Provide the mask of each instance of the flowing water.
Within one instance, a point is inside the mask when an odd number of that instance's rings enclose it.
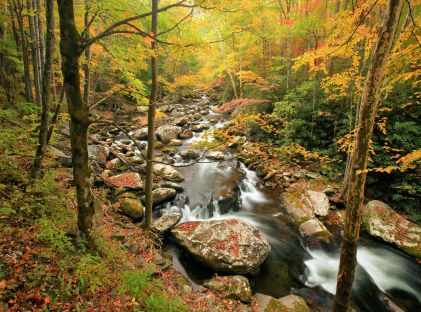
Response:
[[[325,311],[330,309],[335,290],[340,246],[337,239],[329,246],[305,243],[298,231],[297,227],[286,214],[278,202],[279,194],[260,185],[257,175],[233,157],[233,151],[227,150],[227,161],[198,163],[188,167],[179,168],[185,177],[184,185],[185,191],[173,202],[177,205],[162,207],[161,213],[170,210],[180,210],[184,213],[181,222],[196,220],[210,220],[232,218],[239,218],[254,225],[262,231],[272,246],[272,250],[257,276],[249,277],[254,291],[270,295],[277,298],[284,296],[292,292],[302,296],[318,310]],[[388,302],[392,302],[406,311],[421,311],[421,268],[413,259],[402,252],[363,234],[358,251],[358,263],[353,292],[353,304],[359,311],[393,311]],[[202,280],[212,276],[212,272],[194,262],[189,256],[169,240],[166,248],[173,253],[175,267],[197,287]],[[199,133],[192,139],[185,141],[181,149],[185,148],[195,140],[200,139]],[[212,127],[222,127],[222,121]],[[336,232],[336,238],[341,233]],[[216,116],[212,112],[210,117]]]

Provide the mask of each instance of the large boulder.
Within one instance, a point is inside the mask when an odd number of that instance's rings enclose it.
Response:
[[[315,218],[315,215],[312,209],[311,210],[308,206],[301,203],[292,196],[293,195],[289,196],[290,195],[284,193],[281,198],[281,201],[287,212],[294,221],[299,224],[309,220]]]
[[[140,219],[144,214],[144,209],[143,205],[140,200],[132,198],[123,198],[118,202],[120,203],[119,207],[122,213],[130,217],[135,220]]]
[[[171,212],[166,214],[165,214],[153,222],[152,227],[154,230],[160,233],[164,233],[168,231],[174,227],[180,220],[182,216],[182,214],[178,212]]]
[[[330,206],[328,198],[326,194],[322,192],[318,192],[307,190],[304,198],[304,202],[314,211],[315,215],[319,216],[323,216],[323,217],[328,215]]]
[[[161,142],[165,144],[169,143],[172,139],[177,139],[182,130],[180,127],[171,125],[164,125],[159,127],[156,131],[156,135]]]
[[[146,140],[148,136],[148,128],[146,127],[144,127],[140,129],[133,132],[132,137],[137,140]]]
[[[208,159],[213,160],[223,160],[225,156],[223,152],[219,151],[212,151],[208,153],[207,152],[206,156]]]
[[[181,173],[178,171],[173,167],[169,165],[161,164],[155,164],[153,168],[154,173],[166,180],[173,181],[183,181],[184,179]]]
[[[329,243],[333,238],[332,234],[328,231],[321,221],[315,218],[316,219],[311,219],[303,223],[301,223],[299,227],[300,231],[305,238],[315,239],[323,241],[327,243]]]
[[[105,163],[107,158],[109,154],[109,149],[101,145],[90,145],[89,144],[88,149],[89,158],[97,162],[104,163]]]
[[[175,197],[176,195],[176,190],[171,188],[157,188],[152,191],[152,197],[153,205],[156,205],[162,203],[171,199]],[[145,199],[145,196],[142,196],[142,200],[144,203]]]
[[[293,312],[308,312],[309,309],[304,299],[298,296],[292,294],[278,299],[262,294],[258,293],[254,296],[256,297],[256,302],[258,306],[258,312],[286,312],[284,311]]]
[[[177,242],[183,247],[197,260],[215,271],[225,272],[239,274],[244,274],[256,272],[268,255],[271,248],[266,239],[258,229],[251,225],[242,221],[235,219],[228,220],[206,221],[194,221],[181,224],[171,231]]]
[[[210,280],[206,280],[203,284],[203,286],[219,294],[223,298],[230,298],[242,301],[242,302],[249,303],[251,300],[251,289],[247,278],[243,276],[239,275],[231,276],[219,276],[217,275]]]
[[[144,185],[140,175],[139,174],[134,172],[129,172],[131,173],[125,173],[109,177],[106,178],[105,181],[113,186],[119,188],[126,189],[142,190]]]
[[[421,259],[421,226],[409,221],[397,213],[388,205],[378,200],[374,200],[369,202],[363,211],[363,223],[367,231],[372,235],[393,244],[414,256]]]

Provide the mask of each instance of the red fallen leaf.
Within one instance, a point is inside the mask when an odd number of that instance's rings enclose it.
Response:
[[[50,296],[49,298],[48,296],[44,298],[44,302],[47,306],[50,302],[51,304],[51,301]]]

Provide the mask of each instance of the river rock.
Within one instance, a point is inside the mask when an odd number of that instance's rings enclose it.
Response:
[[[178,212],[173,212],[165,214],[158,219],[153,222],[152,227],[155,230],[160,233],[164,233],[168,231],[174,227],[180,220],[182,216],[182,214]]]
[[[181,129],[180,127],[171,125],[164,125],[159,127],[156,131],[156,135],[161,142],[165,144],[169,143],[172,139],[177,139],[182,130]]]
[[[129,173],[125,173],[106,178],[105,181],[115,187],[126,189],[130,189],[139,190],[143,189],[143,182],[140,175],[138,173],[133,172]]]
[[[177,118],[174,120],[174,124],[177,126],[182,126],[186,125],[189,121],[190,120],[186,117],[185,116]]]
[[[120,168],[123,164],[120,158],[115,158],[110,161],[109,161],[105,164],[105,168],[111,170],[116,170]]]
[[[305,238],[316,239],[329,243],[333,238],[332,234],[328,231],[322,222],[315,218],[307,221],[303,223],[301,223],[299,227],[300,231]]]
[[[93,160],[98,162],[105,163],[107,158],[109,154],[109,149],[101,145],[90,145],[89,144],[88,149],[89,158]]]
[[[286,311],[295,312],[308,312],[309,309],[304,299],[298,296],[292,294],[278,299],[262,294],[258,293],[254,296],[256,297],[256,302],[258,306],[258,312],[282,312]]]
[[[414,256],[421,259],[421,226],[409,221],[399,214],[394,211],[390,206],[378,200],[374,200],[369,202],[363,211],[363,223],[366,229],[370,234],[383,240],[389,243],[391,243],[404,250]]]
[[[171,188],[157,188],[152,191],[153,205],[156,205],[162,203],[171,199],[175,197],[176,195],[176,190],[175,190]],[[145,200],[145,196],[142,196],[142,201],[144,202]]]
[[[123,214],[124,214],[130,217],[135,220],[140,219],[144,214],[144,209],[143,205],[140,200],[132,198],[123,198],[118,202],[120,203],[120,207],[119,208]]]
[[[225,158],[225,154],[223,152],[219,151],[212,151],[208,153],[207,152],[206,156],[208,159],[213,160],[223,160]]]
[[[193,133],[190,129],[186,129],[182,131],[183,132],[179,134],[179,137],[182,139],[188,139],[193,137]]]
[[[171,146],[180,146],[184,143],[180,140],[178,139],[172,139],[169,143],[168,145]]]
[[[153,168],[154,173],[158,175],[166,180],[175,181],[183,181],[184,179],[181,173],[170,165],[160,164],[155,164]]]
[[[140,129],[133,132],[132,137],[137,140],[146,140],[148,136],[148,128],[146,127],[144,127]]]
[[[247,278],[243,276],[239,275],[231,276],[219,276],[217,275],[211,279],[204,282],[203,286],[219,294],[223,298],[230,298],[242,301],[242,302],[249,303],[251,300],[251,289]]]
[[[312,209],[301,203],[297,200],[292,199],[294,198],[289,198],[289,194],[283,193],[285,194],[281,195],[281,200],[283,205],[286,209],[287,212],[294,221],[299,224],[311,219],[315,218],[315,215]]]
[[[314,211],[315,215],[320,216],[327,216],[329,212],[330,204],[329,206],[329,201],[325,193],[312,191],[307,189],[304,200],[307,205]]]
[[[164,188],[170,188],[174,189],[178,192],[182,192],[184,191],[184,187],[174,182],[169,181],[165,181],[159,185],[159,187]]]
[[[200,157],[200,154],[196,151],[192,149],[187,149],[180,152],[180,155],[182,158],[187,160],[196,159]]]
[[[244,274],[256,272],[268,255],[271,248],[266,239],[258,229],[251,225],[242,221],[235,219],[228,220],[206,221],[197,221],[187,222],[179,225],[171,231],[177,242],[189,252],[197,260],[215,271],[225,272],[239,274]]]
[[[201,132],[205,130],[209,129],[209,127],[203,124],[199,124],[197,125],[192,125],[191,130],[194,132]]]
[[[323,194],[324,192],[327,196],[331,196],[335,195],[336,191],[334,190],[332,186],[328,185],[323,191]]]

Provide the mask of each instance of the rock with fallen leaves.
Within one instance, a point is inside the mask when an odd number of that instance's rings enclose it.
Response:
[[[374,200],[369,202],[363,211],[363,223],[366,229],[370,234],[387,242],[393,244],[421,260],[421,226],[409,221],[397,213],[388,205],[378,200]]]
[[[125,173],[109,177],[108,177],[104,180],[109,184],[113,186],[118,188],[125,189],[142,190],[143,188],[143,181],[141,177],[138,173],[132,172],[128,173]]]
[[[206,280],[203,284],[203,286],[219,294],[223,298],[230,298],[242,301],[242,302],[249,303],[251,300],[251,290],[248,279],[245,277],[240,275],[230,276],[217,276],[217,275],[210,280]]]
[[[169,165],[161,164],[155,164],[153,168],[154,173],[166,180],[173,181],[182,181],[185,179],[184,178],[180,172],[173,167]]]
[[[298,296],[292,294],[278,299],[262,294],[259,293],[255,294],[258,307],[258,312],[268,312],[281,311],[302,312],[308,312],[309,309],[304,299]]]
[[[266,239],[260,231],[252,225],[236,219],[227,219],[229,220],[205,221],[195,221],[183,223],[179,225],[171,231],[177,243],[187,250],[196,260],[215,271],[239,274],[256,273],[268,255],[271,249],[269,244]]]
[[[165,214],[153,222],[152,227],[153,229],[162,234],[168,231],[174,227],[180,220],[182,216],[183,215],[179,212],[173,212]]]

